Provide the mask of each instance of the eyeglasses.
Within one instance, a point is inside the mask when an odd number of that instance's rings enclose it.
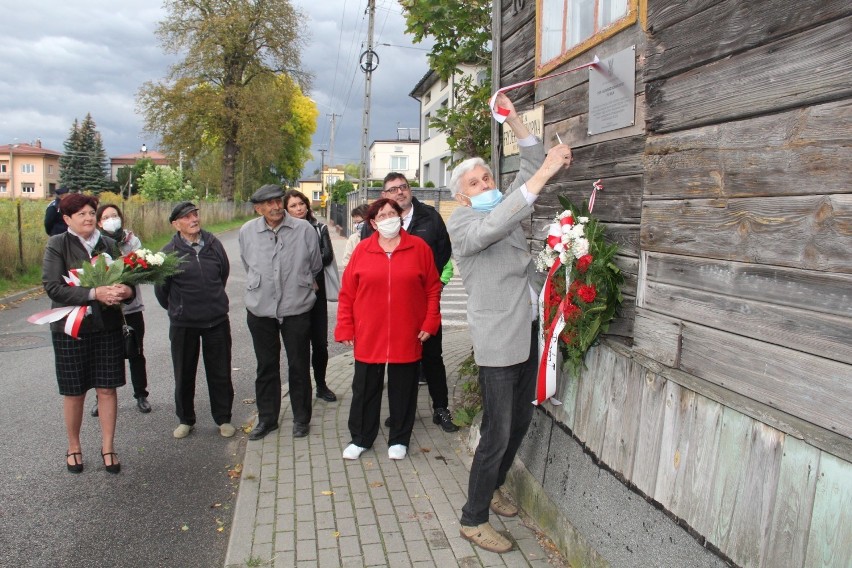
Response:
[[[405,183],[395,186],[389,187],[383,190],[386,193],[393,193],[402,192],[411,189],[409,185]]]

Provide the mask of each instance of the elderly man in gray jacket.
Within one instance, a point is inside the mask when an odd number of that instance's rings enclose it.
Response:
[[[453,171],[449,189],[462,206],[454,210],[447,224],[455,258],[469,297],[467,316],[477,365],[484,412],[481,427],[481,438],[476,450],[469,478],[468,499],[462,510],[460,533],[462,537],[489,551],[500,553],[511,551],[512,544],[489,524],[489,509],[502,516],[517,516],[517,508],[502,495],[500,489],[531,421],[537,366],[537,294],[539,289],[532,257],[521,223],[532,214],[533,204],[547,181],[571,161],[571,149],[562,144],[553,147],[545,158],[542,142],[530,134],[507,97],[499,94],[496,103],[510,112],[506,120],[520,143],[520,173],[504,196],[497,187],[491,170],[481,158],[472,158],[461,163]]]
[[[250,197],[260,217],[244,224],[239,231],[240,254],[247,276],[245,299],[248,327],[251,334],[257,360],[256,395],[258,422],[249,434],[249,440],[258,440],[277,428],[281,404],[280,351],[282,338],[288,361],[289,394],[294,418],[293,437],[307,437],[311,417],[310,346],[310,311],[316,300],[316,277],[323,269],[318,240],[311,223],[287,215],[282,200],[285,191],[279,186],[270,184],[261,187]]]

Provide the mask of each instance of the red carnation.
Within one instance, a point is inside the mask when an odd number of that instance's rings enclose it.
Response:
[[[596,289],[594,285],[583,285],[578,288],[577,293],[580,299],[586,303],[591,303],[595,300],[596,296]]]
[[[137,261],[139,266],[140,266],[144,269],[148,269],[149,267],[147,262],[142,258],[138,258]]]
[[[123,261],[125,265],[132,267],[134,266],[134,259],[135,255],[131,255],[123,258]]]
[[[593,261],[593,255],[587,254],[580,257],[577,261],[576,265],[578,271],[582,274],[586,273],[586,272]]]
[[[581,311],[579,307],[574,304],[570,302],[565,302],[563,305],[563,316],[566,322],[570,322],[581,315]]]

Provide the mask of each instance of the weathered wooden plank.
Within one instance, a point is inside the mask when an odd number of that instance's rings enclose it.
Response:
[[[576,403],[574,417],[574,433],[581,442],[588,444],[589,431],[592,425],[595,378],[592,372],[585,371],[577,378]],[[592,346],[586,354],[585,362],[588,368],[597,369],[604,349],[598,346]]]
[[[616,354],[610,350],[599,350],[599,356],[596,366],[583,371],[583,379],[590,378],[593,382],[590,405],[589,422],[586,433],[586,445],[596,456],[601,456],[606,428],[607,418],[610,408],[610,394],[612,387]]]
[[[621,357],[616,357],[613,369],[613,377],[602,453],[601,458],[611,469],[621,474],[627,479],[631,479],[638,430],[641,394],[644,378],[644,371],[631,360]]]
[[[604,222],[639,223],[641,216],[641,209],[643,185],[643,178],[640,174],[621,177],[614,177],[601,180],[605,190],[597,195],[594,208],[594,217]],[[563,210],[558,197],[562,195],[578,205],[589,200],[594,179],[581,180],[548,185],[541,193],[536,202],[533,217],[542,219],[545,226],[553,222],[554,218]]]
[[[615,319],[611,322],[605,336],[617,336],[627,338],[633,338],[633,331],[635,316],[635,298],[626,294],[622,294],[624,300],[617,310]]]
[[[588,180],[607,179],[640,174],[644,171],[642,156],[645,148],[645,136],[636,136],[607,141],[578,148],[573,152],[574,162],[569,169],[565,169],[551,179],[549,183],[554,184],[582,179]]]
[[[517,33],[508,37],[504,37],[499,47],[501,51],[502,59],[502,65],[501,74],[505,76],[507,72],[511,72],[521,68],[526,68],[530,62],[534,64],[536,39],[534,30],[534,26],[526,28],[525,32]],[[533,77],[531,72],[525,80]]]
[[[783,445],[783,452],[780,466],[779,479],[771,523],[761,566],[765,568],[775,568],[781,566],[802,566],[804,563],[813,507],[819,461],[821,451],[791,436],[786,436]]]
[[[644,253],[648,260],[645,264],[648,280],[720,294],[728,294],[734,289],[738,297],[751,300],[761,300],[774,304],[841,316],[848,318],[852,317],[852,279],[851,275],[798,270],[778,267],[657,253]]]
[[[804,0],[797,2],[795,10],[790,10],[788,0],[764,0],[760,2],[743,2],[739,0],[728,0],[714,4],[698,15],[662,28],[649,18],[649,26],[654,30],[650,38],[646,67],[648,80],[653,80],[672,75],[745,50],[751,49],[849,15],[852,11],[848,0]]]
[[[829,315],[805,309],[791,308],[753,300],[739,298],[735,295],[726,295],[648,281],[644,291],[646,308],[674,318],[697,323],[743,336],[800,351],[828,359],[852,365],[852,322],[850,318]]]
[[[669,367],[678,367],[680,348],[681,322],[677,320],[649,310],[637,308],[634,324],[634,350]]]
[[[615,223],[605,223],[606,230],[605,237],[607,242],[611,242],[618,245],[620,255],[638,258],[640,245],[640,226],[635,224]]]
[[[665,412],[666,390],[667,380],[655,373],[645,370],[640,407],[640,415],[632,479],[637,488],[647,496],[653,497],[659,468],[661,445]]]
[[[575,150],[581,147],[606,141],[644,134],[645,130],[645,96],[643,94],[636,97],[633,125],[598,134],[590,135],[588,129],[588,112],[556,122],[551,123],[545,118],[544,138],[548,146],[554,145],[558,142],[557,133],[562,142],[570,146]]]
[[[578,402],[578,398],[579,382],[578,378],[562,372],[557,373],[557,380],[556,399],[563,403],[560,405],[550,405],[549,409],[553,414],[556,419],[564,424],[573,431],[575,427],[576,410]],[[558,365],[561,370],[561,356]]]
[[[713,470],[710,496],[708,502],[709,518],[713,520],[712,527],[705,535],[708,541],[716,546],[725,553],[729,552],[733,520],[745,483],[746,472],[743,463],[747,460],[751,445],[752,419],[732,409],[725,407],[723,411],[717,458]]]
[[[844,100],[770,115],[648,137],[645,153],[645,199],[714,198],[850,193],[848,165],[852,159],[852,147],[849,143],[849,133],[852,129],[852,101]]]
[[[748,452],[727,467],[740,467],[744,469],[741,488],[730,524],[730,537],[725,551],[738,565],[746,567],[758,567],[762,562],[776,495],[784,434],[757,421],[752,421]]]
[[[699,15],[704,11],[725,0],[689,0],[677,2],[673,2],[670,0],[647,0],[647,23],[648,31],[655,33],[688,18]]]
[[[843,364],[691,323],[685,322],[683,326],[681,361],[680,368],[686,372],[845,436],[852,437],[852,395],[852,367]]]
[[[695,393],[682,387],[676,383],[669,381],[666,386],[665,401],[665,411],[662,434],[659,465],[653,497],[668,510],[672,510],[675,497],[678,491],[679,478],[683,473],[682,469],[683,461],[689,450],[689,441],[694,423],[694,411]]]
[[[521,2],[517,2],[510,0],[502,0],[501,10],[502,25],[500,31],[500,37],[504,39],[518,33],[525,33],[521,30],[534,34],[535,24],[535,2],[529,1]]]
[[[643,203],[641,246],[644,250],[790,267],[833,272],[852,273],[849,252],[852,248],[852,195],[827,195],[821,196],[774,198],[756,198],[721,200],[649,201]]]
[[[852,18],[848,17],[701,67],[667,79],[649,82],[646,89],[648,108],[646,129],[650,132],[666,132],[722,122],[803,106],[847,98],[852,94],[852,67],[847,64],[852,54],[852,42],[848,41],[852,26]]]
[[[700,534],[707,534],[712,530],[714,519],[709,515],[710,509],[709,505],[712,488],[713,473],[717,459],[721,428],[723,405],[697,394],[694,399],[694,412],[691,418],[693,422],[686,452],[681,458],[683,473],[677,477],[676,490],[672,502],[672,512],[682,518]]]
[[[852,464],[824,452],[820,458],[813,512],[810,529],[807,552],[804,564],[804,568],[833,567],[852,567]]]

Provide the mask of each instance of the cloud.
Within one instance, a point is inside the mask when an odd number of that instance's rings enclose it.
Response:
[[[4,13],[4,32],[0,37],[0,121],[0,143],[41,141],[45,147],[61,151],[73,121],[91,113],[102,135],[108,156],[136,152],[144,141],[152,150],[158,145],[154,137],[143,132],[143,118],[136,114],[136,94],[144,82],[164,80],[177,56],[164,53],[154,32],[167,13],[152,0],[123,0],[119,3],[105,3],[100,0],[44,0],[19,4]],[[320,116],[311,149],[316,159],[306,165],[305,175],[319,167],[319,148],[329,149],[331,138],[329,114],[335,113],[334,161],[338,163],[357,162],[360,158],[365,77],[357,65],[367,40],[366,0],[294,0],[294,4],[306,17],[306,40],[301,66],[315,77],[309,94],[318,104]],[[412,46],[397,0],[377,0],[374,45],[380,62],[372,76],[370,126],[370,140],[396,138],[396,127],[414,128],[418,127],[418,103],[407,95],[427,69],[424,45]]]

